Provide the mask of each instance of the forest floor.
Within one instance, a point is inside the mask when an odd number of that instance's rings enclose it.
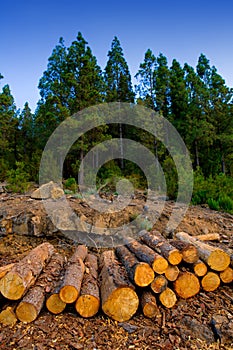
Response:
[[[92,350],[143,349],[185,350],[192,349],[233,349],[233,284],[218,287],[216,291],[207,293],[202,291],[196,296],[187,300],[179,299],[176,305],[171,310],[159,305],[161,317],[150,319],[145,318],[139,310],[130,321],[121,323],[112,320],[100,312],[95,317],[88,319],[80,318],[71,305],[61,314],[56,316],[43,309],[38,319],[29,324],[18,322],[12,327],[4,327],[0,325],[0,349],[44,350],[57,349],[55,350],[76,349]],[[193,235],[212,233],[220,233],[221,240],[212,244],[233,249],[233,215],[217,212],[201,206],[190,206],[183,220],[175,231],[185,231]],[[0,233],[0,266],[20,260],[33,248],[44,241],[48,241],[68,257],[72,252],[74,244],[68,239],[55,234],[36,235],[22,234],[19,229],[18,233]],[[41,201],[33,200],[28,196],[17,195],[2,193],[0,197],[0,219],[7,217],[13,217],[19,213],[30,212],[37,215],[43,211]],[[68,200],[75,211],[89,219],[94,215],[81,199],[68,196]],[[139,192],[134,200],[134,204],[124,216],[132,217],[143,208],[146,199]],[[163,232],[170,214],[173,203],[168,201],[164,210],[155,227],[159,231]],[[117,220],[122,220],[121,214]],[[97,254],[99,252],[92,249]]]

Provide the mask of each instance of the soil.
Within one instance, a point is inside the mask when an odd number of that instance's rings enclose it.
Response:
[[[63,313],[56,316],[43,309],[39,317],[34,322],[27,324],[18,321],[14,327],[4,327],[0,325],[0,349],[46,350],[54,349],[58,350],[73,349],[111,350],[124,349],[162,349],[166,350],[175,349],[179,350],[192,349],[233,349],[233,287],[232,283],[228,285],[221,285],[216,291],[207,293],[202,291],[196,296],[186,300],[180,299],[171,310],[159,305],[161,315],[153,319],[148,319],[143,316],[140,309],[130,321],[122,323],[111,320],[100,311],[97,316],[87,319],[79,317],[72,306],[67,307]],[[23,196],[4,193],[0,195],[0,220],[11,219],[17,228],[21,227],[16,234],[14,226],[6,228],[3,224],[0,234],[0,266],[18,261],[28,253],[28,251],[45,241],[52,243],[57,249],[68,257],[73,253],[75,243],[57,232],[47,232],[42,220],[43,206],[41,201],[31,199],[29,194]],[[193,235],[212,233],[220,233],[220,242],[212,242],[211,244],[229,249],[233,249],[233,216],[226,213],[216,212],[202,206],[190,206],[183,220],[175,231],[185,231]],[[145,194],[138,192],[132,201],[132,205],[122,213],[115,214],[114,225],[125,220],[130,220],[143,210],[145,202]],[[96,222],[95,213],[80,199],[71,195],[66,197],[74,210],[91,222]],[[40,225],[41,231],[23,232],[23,226],[19,226],[19,222],[14,221],[16,216],[20,221],[28,212],[30,217],[40,218]],[[170,237],[175,233],[166,233],[166,224],[174,204],[173,202],[167,200],[165,208],[154,228]],[[90,248],[96,254],[100,254],[100,249]],[[0,298],[0,303],[4,302]]]

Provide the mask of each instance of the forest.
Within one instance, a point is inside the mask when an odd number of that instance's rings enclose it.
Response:
[[[33,114],[27,101],[22,110],[17,108],[9,85],[4,83],[4,77],[0,74],[2,88],[0,94],[0,181],[7,181],[9,191],[26,192],[32,182],[38,182],[38,177],[41,155],[49,137],[62,121],[87,107],[108,102],[125,102],[142,105],[155,111],[172,123],[183,139],[190,153],[194,171],[194,186],[192,204],[204,204],[215,210],[223,210],[233,213],[233,89],[227,86],[224,79],[202,52],[199,57],[195,68],[186,63],[182,65],[174,58],[169,68],[167,59],[161,52],[157,57],[149,48],[144,55],[144,60],[140,65],[135,78],[136,83],[134,87],[130,71],[118,38],[114,36],[107,58],[106,68],[102,69],[87,42],[80,32],[68,48],[61,37],[48,60],[47,68],[38,82],[40,98]],[[177,190],[177,173],[173,160],[163,145],[150,134],[139,129],[133,130],[126,126],[112,125],[104,125],[92,131],[73,145],[65,160],[63,171],[64,185],[67,190],[76,190],[77,178],[81,159],[93,147],[104,140],[119,137],[119,131],[126,138],[134,139],[147,147],[156,154],[165,174],[167,185],[167,194],[170,199],[176,198]],[[130,179],[136,187],[146,189],[147,186],[145,176],[139,167],[129,161],[111,160],[99,170],[99,184],[110,183],[114,184],[117,178],[125,177]]]

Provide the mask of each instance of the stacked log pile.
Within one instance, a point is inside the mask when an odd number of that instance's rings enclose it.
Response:
[[[34,321],[45,306],[52,314],[58,314],[64,311],[67,304],[72,304],[79,315],[86,318],[95,316],[100,308],[108,316],[117,321],[123,322],[129,320],[137,311],[139,306],[146,317],[159,317],[161,307],[172,308],[179,298],[187,299],[196,295],[202,290],[207,292],[216,290],[222,283],[233,283],[232,252],[221,250],[213,244],[207,243],[203,237],[193,237],[184,232],[177,233],[175,239],[169,240],[156,231],[149,232],[142,231],[139,241],[127,242],[124,246],[120,246],[113,250],[107,250],[98,255],[88,252],[87,246],[81,245],[76,247],[71,257],[67,259],[56,251],[50,243],[44,243],[35,248],[19,262],[0,267],[0,301],[2,305],[0,309],[0,323],[7,325],[13,325],[19,320],[26,323]]]

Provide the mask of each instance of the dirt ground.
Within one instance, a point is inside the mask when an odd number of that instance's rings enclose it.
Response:
[[[233,349],[233,283],[229,285],[222,285],[216,291],[207,293],[202,291],[196,296],[187,300],[179,299],[176,305],[171,310],[159,305],[161,316],[154,319],[148,319],[143,316],[140,308],[130,321],[121,323],[111,320],[100,311],[97,316],[87,319],[79,317],[71,304],[62,314],[56,316],[43,309],[38,319],[29,324],[24,324],[18,321],[14,327],[4,327],[0,325],[0,349],[46,350],[54,349],[58,350],[73,349],[111,350],[124,349],[162,349],[166,350],[175,349],[179,350],[192,349]],[[3,225],[0,234],[0,266],[20,260],[30,249],[47,240],[68,257],[73,252],[74,242],[56,233],[50,234],[40,222],[41,231],[37,235],[27,232],[21,233],[19,223],[15,224],[18,229],[18,233],[7,231]],[[193,235],[211,233],[220,233],[221,240],[212,244],[227,248],[233,249],[233,216],[229,214],[216,212],[204,207],[196,206],[191,206],[176,231],[185,231]],[[29,212],[38,217],[43,210],[41,201],[32,200],[29,196],[12,195],[4,193],[0,195],[0,221],[8,218],[19,217]],[[73,209],[89,221],[94,215],[81,199],[67,196]],[[145,199],[141,193],[134,198],[134,204],[125,212],[124,217],[129,219],[142,210]],[[166,206],[155,228],[165,234],[165,227],[174,203],[167,201]],[[94,253],[99,254],[99,250],[91,249]],[[122,215],[119,215],[119,220],[122,220]],[[0,304],[5,302],[0,299]]]

